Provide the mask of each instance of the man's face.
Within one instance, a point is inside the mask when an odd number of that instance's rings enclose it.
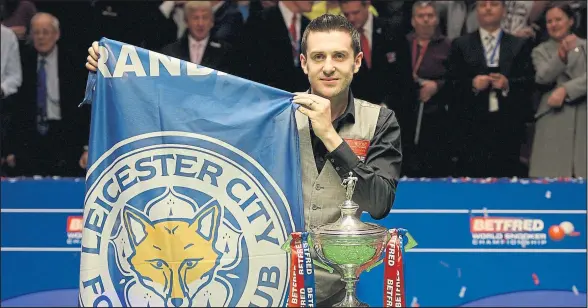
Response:
[[[48,16],[42,15],[44,16],[38,16],[34,21],[31,26],[31,32],[34,46],[37,51],[42,54],[46,54],[52,51],[56,44],[60,36],[60,32],[52,25],[52,19]]]
[[[186,16],[186,22],[190,33],[195,40],[200,40],[204,39],[208,36],[210,31],[214,25],[213,15],[210,9],[204,8],[198,8],[190,11]]]
[[[343,31],[332,31],[328,32],[310,32],[307,38],[307,46],[306,55],[300,55],[302,69],[308,76],[310,84],[313,94],[329,99],[347,92],[352,80],[354,74],[359,70],[363,55],[361,52],[355,57],[353,52],[351,35]]]
[[[368,18],[369,14],[369,3],[364,4],[360,1],[350,1],[340,4],[341,10],[344,15],[353,25],[358,30],[362,28],[366,22]]]
[[[313,1],[294,1],[291,3],[295,3],[298,8],[298,13],[303,13],[310,12],[312,11]]]
[[[496,25],[500,24],[500,22],[505,14],[505,7],[501,1],[477,1],[477,15],[480,26]]]
[[[415,32],[420,36],[432,36],[437,26],[438,22],[435,10],[432,6],[425,6],[423,7],[418,7],[416,8],[411,21],[412,25],[415,29]]]

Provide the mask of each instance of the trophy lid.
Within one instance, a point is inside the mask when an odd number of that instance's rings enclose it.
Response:
[[[329,235],[374,235],[386,231],[386,229],[375,224],[367,223],[362,222],[356,215],[359,208],[358,204],[351,200],[357,179],[357,177],[353,177],[350,171],[350,176],[343,181],[342,185],[346,187],[346,200],[339,206],[341,210],[341,215],[339,219],[333,223],[322,226],[316,229],[315,233]]]

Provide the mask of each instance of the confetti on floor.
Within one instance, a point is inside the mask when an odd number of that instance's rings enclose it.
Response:
[[[534,273],[533,272],[532,277],[533,281],[535,285],[539,285],[540,283],[538,276]]]
[[[440,261],[440,264],[445,267],[448,268],[449,268],[449,266],[446,262],[442,261]]]
[[[545,197],[545,198],[550,199],[552,195],[551,191],[549,189],[547,192],[546,190]]]
[[[420,307],[419,303],[418,302],[417,297],[413,297],[411,304],[411,307]]]
[[[462,298],[465,296],[466,288],[465,286],[462,286],[461,291],[460,289],[459,297]]]
[[[572,288],[572,290],[574,294],[574,295],[578,296],[579,294],[579,292],[576,286],[574,285]]]
[[[457,271],[457,277],[460,278],[461,278],[461,268],[458,268]]]

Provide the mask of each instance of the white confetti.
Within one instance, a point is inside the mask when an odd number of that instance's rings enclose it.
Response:
[[[440,261],[440,264],[445,267],[448,268],[449,268],[449,266],[446,262],[442,261]]]
[[[465,286],[462,286],[461,291],[460,289],[459,297],[462,298],[465,296],[466,288]]]
[[[457,274],[458,278],[461,278],[461,268],[458,268],[457,270]]]
[[[551,197],[552,195],[550,190],[548,190],[547,192],[546,190],[545,197],[545,198],[550,199],[551,199]]]
[[[574,295],[578,296],[579,294],[579,292],[576,286],[574,285],[572,288],[572,290],[574,294]]]
[[[418,304],[417,297],[413,297],[411,304],[411,307],[418,307]]]

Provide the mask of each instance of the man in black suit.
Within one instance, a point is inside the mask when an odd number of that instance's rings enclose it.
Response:
[[[453,40],[448,62],[448,80],[452,83],[454,96],[450,103],[450,110],[454,117],[455,126],[452,131],[455,135],[456,155],[459,159],[457,175],[475,177],[500,177],[525,176],[519,161],[519,150],[524,137],[524,123],[531,110],[530,94],[533,88],[534,70],[530,57],[531,45],[529,41],[510,35],[499,28],[506,11],[504,1],[477,1],[477,15],[480,26],[479,30]]]
[[[79,101],[83,97],[87,73],[77,64],[76,57],[71,56],[71,50],[63,45],[57,45],[60,35],[59,20],[52,15],[47,13],[37,13],[31,21],[31,31],[34,47],[23,49],[22,54],[23,82],[18,105],[15,112],[15,134],[8,136],[15,147],[16,164],[21,174],[29,175],[83,176],[84,172],[78,165],[78,159],[89,136],[89,108],[78,108]]]
[[[201,2],[193,1],[195,2],[187,2],[184,6],[184,11],[185,21],[188,28],[185,34],[179,40],[164,47],[161,52],[167,55],[227,73],[233,73],[229,64],[235,61],[231,56],[231,44],[217,39],[210,33],[215,23],[212,8],[210,2],[205,1]]]
[[[312,8],[312,1],[280,1],[277,6],[266,8],[255,18],[249,18],[246,27],[246,35],[241,43],[244,49],[241,53],[248,58],[243,62],[247,65],[242,68],[242,77],[290,92],[303,91],[307,90],[309,86],[308,79],[301,68],[299,59],[301,38],[310,20],[300,13],[309,12]]]
[[[180,38],[187,26],[184,16],[185,12],[184,5],[194,1],[160,1],[158,2],[153,2],[157,7],[150,17],[151,21],[156,27],[148,36],[147,47],[156,50],[174,41],[176,37]],[[243,17],[236,3],[232,1],[222,0],[217,0],[213,1],[208,1],[213,11],[215,23],[210,34],[218,39],[234,44],[240,38],[243,25]]]
[[[401,110],[403,106],[408,103],[408,90],[412,85],[410,58],[410,51],[405,38],[394,31],[392,25],[385,20],[374,16],[369,10],[370,1],[340,1],[341,11],[360,33],[362,50],[364,54],[363,62],[359,71],[355,76],[351,88],[356,97],[375,103],[384,103],[391,109],[397,112],[401,126],[402,124]]]

